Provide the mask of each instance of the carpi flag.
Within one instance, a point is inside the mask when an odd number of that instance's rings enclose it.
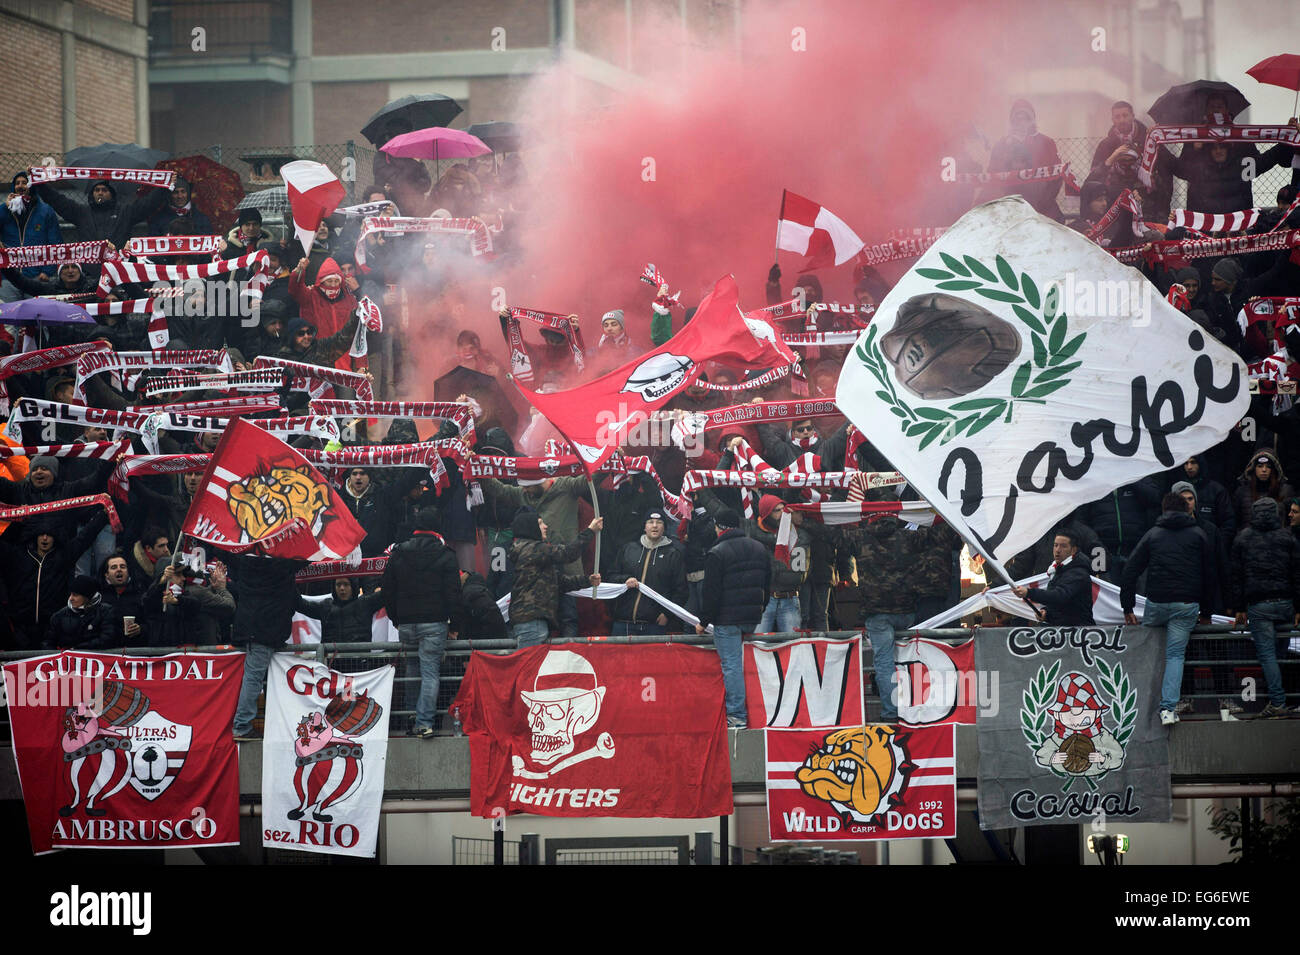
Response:
[[[776,245],[778,249],[804,254],[808,257],[800,271],[804,272],[833,265],[842,265],[863,249],[864,243],[843,220],[818,203],[784,189],[780,217],[778,223]]]
[[[1022,198],[1008,196],[969,211],[936,242],[888,295],[842,367],[835,403],[945,519],[994,561],[1004,560],[1029,546],[1073,509],[1151,473],[1170,469],[1224,439],[1249,406],[1247,369],[1241,359],[1168,303],[1143,277],[1082,236],[1036,213]]]
[[[346,189],[336,176],[322,163],[300,160],[283,165],[281,175],[285,183],[294,223],[295,233],[306,255],[311,250],[314,234],[324,218],[332,214],[346,195]]]

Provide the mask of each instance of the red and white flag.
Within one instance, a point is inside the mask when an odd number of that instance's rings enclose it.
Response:
[[[865,243],[844,221],[820,204],[785,189],[777,231],[776,248],[807,255],[806,260],[800,271],[804,272],[833,265],[841,265],[848,261],[862,249]]]
[[[473,653],[451,712],[458,712],[470,741],[471,813],[483,817],[523,812],[551,816],[583,816],[699,818],[731,814],[732,802],[723,684],[714,653],[681,645],[607,646],[569,644],[531,647],[503,656]],[[656,688],[652,699],[645,691],[651,681]]]
[[[747,716],[750,727],[805,728],[860,723],[864,720],[861,635],[845,640],[811,638],[774,644],[747,642],[743,645]]]
[[[324,219],[335,211],[346,195],[346,188],[324,164],[303,160],[289,163],[282,167],[281,174],[286,186],[294,224],[295,233],[304,251],[304,255],[311,251],[314,234]]]
[[[737,305],[739,292],[732,276],[723,277],[699,305],[695,318],[664,345],[585,385],[565,391],[548,394],[535,393],[521,387],[522,394],[564,435],[592,474],[599,468],[621,444],[624,435],[697,379],[704,363],[712,360],[748,368],[772,368],[792,364],[796,358],[767,321],[742,314]]]
[[[268,432],[241,418],[230,421],[206,469],[182,528],[185,535],[235,553],[255,550],[267,556],[307,560],[342,559],[357,549],[366,535],[333,487],[301,454]]]

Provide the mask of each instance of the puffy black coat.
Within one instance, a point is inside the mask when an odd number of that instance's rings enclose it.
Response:
[[[702,507],[696,509],[689,520],[686,539],[686,573],[703,573],[706,561],[707,553],[717,539],[716,528],[712,514]]]
[[[1252,508],[1250,525],[1240,532],[1233,544],[1231,554],[1232,583],[1229,599],[1233,610],[1244,611],[1249,604],[1270,599],[1295,599],[1300,593],[1300,547],[1294,534],[1282,525],[1278,510],[1271,498],[1260,498]]]
[[[634,577],[677,604],[684,606],[689,598],[686,580],[685,547],[665,536],[652,548],[646,546],[647,539],[643,534],[641,540],[627,543],[620,552],[611,583],[622,583]],[[661,613],[666,613],[658,603],[642,595],[639,590],[631,590],[619,598],[615,606],[614,616],[617,621],[653,623]]]
[[[1161,497],[1159,482],[1149,477],[1119,488],[1097,501],[1080,508],[1075,517],[1094,530],[1109,554],[1128,555],[1146,532],[1151,529],[1158,515]]]
[[[411,539],[393,548],[381,582],[385,608],[394,625],[449,622],[461,600],[461,587],[458,564],[454,552],[447,547],[436,533],[417,530]]]
[[[107,516],[101,509],[66,546],[60,542],[64,539],[43,519],[52,515],[42,515],[38,521],[29,521],[28,542],[23,545],[6,544],[0,551],[0,574],[3,578],[8,595],[8,612],[16,627],[20,627],[34,641],[44,633],[52,616],[66,604],[75,563],[107,523]],[[55,547],[42,558],[35,553],[35,533],[42,528],[50,530],[55,536]]]
[[[462,639],[501,639],[507,636],[506,624],[484,577],[476,573],[469,573],[462,581],[462,600],[452,618],[451,629]]]
[[[116,466],[116,462],[109,460],[98,465],[92,474],[77,480],[64,480],[57,477],[49,486],[38,490],[31,482],[30,477],[20,482],[13,482],[6,478],[0,478],[0,503],[11,506],[24,506],[50,503],[76,497],[99,493],[105,490],[108,478]],[[72,538],[79,521],[85,518],[85,510],[54,511],[42,516],[43,521],[48,524],[58,541]]]
[[[78,609],[66,606],[56,612],[51,619],[44,644],[46,649],[54,650],[71,649],[99,649],[122,646],[121,620],[113,613],[113,608],[105,603],[97,593],[86,605]]]
[[[1051,626],[1077,626],[1094,623],[1092,612],[1092,589],[1089,563],[1082,553],[1077,554],[1058,568],[1046,587],[1030,590],[1032,601],[1046,608],[1045,623]]]
[[[169,198],[169,191],[161,188],[146,188],[138,195],[124,202],[118,198],[117,186],[104,181],[95,181],[86,186],[84,203],[51,184],[35,185],[32,191],[55,210],[61,218],[76,225],[78,241],[109,239],[117,249],[123,248],[131,235],[133,224],[146,220],[159,211]],[[107,185],[112,197],[108,202],[97,204],[92,201],[94,186],[101,184]],[[133,190],[134,185],[126,184],[125,188]]]
[[[1247,209],[1253,207],[1252,180],[1242,175],[1242,160],[1248,157],[1258,160],[1259,156],[1254,145],[1247,143],[1226,143],[1228,154],[1223,163],[1215,163],[1211,157],[1211,146],[1207,142],[1198,149],[1192,148],[1192,144],[1185,145],[1180,156],[1173,159],[1170,165],[1173,175],[1188,181],[1186,209],[1206,213],[1224,213]]]
[[[298,599],[295,576],[307,561],[244,555],[235,558],[231,574],[236,603],[231,637],[237,642],[251,641],[263,646],[280,647],[289,637]]]
[[[717,624],[741,627],[743,633],[752,633],[760,620],[771,592],[771,558],[766,548],[759,542],[747,537],[739,529],[729,529],[721,535],[706,556],[704,581],[700,613],[701,625]]]
[[[345,505],[366,533],[361,545],[363,558],[380,555],[395,539],[395,509],[390,497],[385,496],[385,488],[372,480],[361,497],[355,496],[345,482],[341,497]]]
[[[1125,612],[1132,612],[1135,602],[1137,577],[1147,570],[1146,599],[1158,603],[1197,603],[1205,615],[1209,614],[1213,598],[1213,583],[1215,575],[1215,558],[1211,543],[1198,525],[1195,517],[1188,512],[1168,512],[1161,515],[1155,526],[1140,541],[1124,567],[1121,589],[1121,605]]]
[[[324,600],[308,600],[300,597],[298,604],[298,612],[321,621],[321,639],[322,643],[371,642],[374,615],[384,604],[384,593],[377,592],[341,601],[334,597]]]
[[[124,646],[151,646],[149,627],[145,612],[145,602],[146,588],[128,577],[128,582],[121,590],[109,584],[102,584],[101,593],[105,607],[115,616],[120,626],[123,617],[127,616],[136,617],[135,621],[141,628],[141,632],[131,639],[122,641]]]

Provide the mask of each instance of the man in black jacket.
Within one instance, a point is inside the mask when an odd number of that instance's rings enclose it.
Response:
[[[1164,726],[1179,722],[1176,709],[1180,694],[1185,652],[1190,635],[1200,616],[1208,619],[1210,594],[1214,573],[1214,556],[1209,542],[1180,494],[1168,493],[1162,500],[1162,514],[1155,525],[1139,542],[1125,567],[1121,587],[1121,601],[1126,624],[1135,625],[1139,622],[1134,614],[1136,582],[1142,571],[1147,570],[1146,601],[1142,623],[1146,627],[1167,625],[1166,662],[1161,690],[1161,721]]]
[[[146,220],[160,210],[170,195],[168,190],[160,188],[144,188],[142,193],[121,203],[114,186],[106,180],[92,182],[85,192],[85,203],[81,202],[52,184],[41,184],[33,187],[36,194],[53,208],[62,219],[76,225],[78,241],[108,240],[118,249],[122,249],[131,236],[133,224]]]
[[[398,628],[400,639],[406,649],[418,648],[419,692],[414,723],[409,735],[424,739],[432,738],[442,659],[449,630],[449,620],[461,602],[461,585],[456,557],[436,531],[442,518],[436,507],[427,507],[416,513],[413,538],[393,548],[381,582],[381,588],[388,617]],[[411,657],[404,656],[405,677],[414,676]]]
[[[739,530],[740,520],[734,509],[722,508],[713,516],[719,537],[706,556],[700,623],[696,627],[696,632],[703,635],[711,623],[714,628],[714,644],[718,654],[724,679],[729,727],[740,728],[747,726],[742,647],[743,634],[753,632],[761,618],[771,590],[771,560],[767,550],[761,543],[746,536]]]
[[[32,649],[41,646],[51,617],[66,603],[76,561],[108,521],[106,512],[100,510],[66,545],[60,527],[48,519],[59,515],[41,515],[21,522],[24,545],[5,543],[0,547],[0,576],[8,595],[7,609],[14,636],[14,645],[5,649]]]
[[[1290,622],[1293,618],[1296,597],[1300,592],[1300,546],[1291,530],[1282,526],[1276,500],[1262,496],[1252,505],[1250,525],[1241,531],[1233,545],[1230,562],[1232,569],[1232,606],[1237,609],[1236,622],[1239,627],[1248,622],[1269,693],[1269,702],[1260,715],[1265,718],[1284,718],[1292,715],[1286,708],[1286,698],[1277,653],[1285,648],[1286,639],[1275,642],[1275,624]]]
[[[84,650],[103,649],[122,645],[122,630],[112,608],[103,601],[96,581],[91,577],[79,575],[73,579],[66,606],[54,613],[44,643],[45,648],[51,650],[78,649]]]
[[[1053,544],[1053,565],[1048,569],[1049,579],[1047,587],[1032,590],[1019,586],[1012,588],[1016,595],[1046,609],[1045,623],[1050,626],[1076,626],[1093,624],[1092,605],[1092,591],[1090,567],[1086,560],[1079,556],[1077,539],[1072,529],[1060,529],[1055,534]]]
[[[233,583],[236,587],[236,600],[231,642],[247,644],[244,674],[233,724],[234,736],[238,742],[260,739],[253,730],[252,723],[257,713],[257,701],[264,687],[270,662],[275,650],[286,643],[291,632],[293,615],[297,606],[296,574],[308,562],[301,560],[245,555],[235,558]]]
[[[683,606],[688,598],[685,566],[685,552],[682,545],[666,536],[666,516],[662,509],[654,508],[647,513],[644,522],[644,531],[639,540],[627,543],[619,555],[613,580],[625,579],[629,590],[615,605],[613,635],[646,634],[667,634],[668,616],[661,606],[643,595],[639,589],[642,582],[675,603]]]
[[[451,624],[451,638],[456,639],[463,635],[468,638],[479,639],[504,639],[508,636],[507,625],[485,578],[480,574],[460,570],[461,602],[453,613]]]

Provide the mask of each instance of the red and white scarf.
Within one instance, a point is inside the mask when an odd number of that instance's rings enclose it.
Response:
[[[109,460],[120,454],[130,453],[131,448],[129,439],[122,439],[115,441],[73,442],[32,446],[10,445],[0,443],[0,459],[22,456],[32,457],[41,456],[49,456],[61,458],[78,458],[104,460]]]
[[[1269,233],[1229,237],[1154,242],[1149,249],[1145,246],[1134,246],[1108,250],[1118,261],[1130,264],[1146,260],[1153,264],[1162,262],[1175,263],[1181,260],[1242,254],[1264,251],[1283,251],[1300,247],[1300,230],[1289,230]]]
[[[387,567],[388,554],[375,557],[364,558],[355,566],[344,560],[314,562],[306,566],[296,574],[295,580],[304,583],[318,580],[342,577],[372,577],[381,576]]]
[[[756,377],[731,385],[716,384],[712,382],[696,381],[692,386],[712,391],[731,392],[745,391],[766,386],[790,375],[793,370],[799,371],[799,365],[787,365],[771,369]]]
[[[101,263],[114,254],[109,251],[107,242],[103,240],[25,246],[0,249],[0,268],[24,268],[47,265],[60,265],[68,263]]]
[[[106,493],[82,496],[42,503],[11,507],[0,507],[0,521],[6,522],[19,521],[38,515],[95,506],[102,506],[108,515],[110,528],[116,533],[122,532],[122,525],[112,501]]]
[[[428,469],[436,487],[440,492],[450,487],[450,481],[441,458],[445,450],[438,441],[414,444],[384,445],[372,445],[347,448],[337,451],[318,451],[307,449],[298,449],[300,453],[310,462],[318,467],[337,469],[421,466]]]
[[[22,441],[22,425],[30,422],[53,421],[58,424],[75,425],[84,428],[90,426],[138,434],[151,453],[157,453],[157,415],[71,405],[42,399],[24,397],[16,400],[6,428],[7,435],[16,442]]]
[[[1242,232],[1254,226],[1260,215],[1261,209],[1249,209],[1223,214],[1214,214],[1195,212],[1185,209],[1171,210],[1168,226],[1172,228],[1187,228],[1202,232]]]
[[[128,255],[139,256],[199,255],[216,253],[224,237],[217,235],[178,235],[176,236],[155,236],[133,237],[128,240],[125,250]]]
[[[28,177],[31,185],[68,180],[123,182],[144,186],[162,188],[170,190],[174,187],[176,174],[174,170],[105,168],[99,167],[68,167],[66,166],[30,166]]]
[[[492,233],[502,231],[500,215],[465,218],[371,217],[364,219],[358,237],[354,252],[357,265],[366,265],[365,240],[368,236],[379,233],[405,234],[412,233],[431,233],[469,236],[470,253],[476,257],[493,253]]]
[[[59,346],[0,357],[0,382],[17,375],[38,372],[73,363],[86,353],[112,350],[110,344],[101,340],[83,343]],[[9,403],[7,390],[0,390],[0,414],[8,415]],[[79,381],[73,386],[77,396],[84,400]]]
[[[292,373],[290,390],[306,392],[312,400],[322,398],[332,384],[353,389],[361,400],[373,401],[372,380],[364,374],[271,356],[259,356],[254,363],[254,369],[267,368],[286,368]]]
[[[1068,177],[1069,162],[1054,165],[993,172],[956,174],[954,178],[943,181],[962,183],[981,183],[1019,181],[1024,182],[1057,180]]]
[[[159,294],[149,298],[129,300],[87,303],[83,306],[92,317],[108,315],[137,314],[150,314],[147,333],[150,346],[155,349],[164,349],[169,341],[169,332],[167,322],[167,316],[162,303],[163,299],[174,296]],[[184,289],[167,289],[160,291],[181,293]]]
[[[801,512],[805,517],[827,525],[837,525],[852,524],[889,515],[895,516],[904,522],[928,527],[938,521],[939,517],[926,501],[902,501],[880,502],[846,501],[842,502],[824,501],[823,502],[786,504],[786,509]]]
[[[184,473],[199,473],[205,470],[211,458],[211,453],[195,453],[193,454],[169,454],[129,455],[120,462],[110,477],[108,485],[110,492],[121,501],[128,500],[129,479],[138,476],[149,476]]]
[[[1127,210],[1132,214],[1132,232],[1136,238],[1141,238],[1143,234],[1141,230],[1142,214],[1140,199],[1131,189],[1124,189],[1099,220],[1085,235],[1095,241],[1099,240],[1111,226],[1121,211]]]
[[[471,407],[463,403],[449,402],[365,401],[333,399],[319,399],[309,402],[312,413],[340,417],[360,417],[384,419],[398,418],[451,420],[455,422],[465,443],[471,446],[475,443],[475,423]]]
[[[256,369],[247,371],[211,374],[172,374],[149,379],[143,389],[145,396],[152,397],[156,395],[209,390],[233,392],[276,390],[284,387],[287,373],[282,369]]]
[[[338,425],[332,419],[324,416],[307,415],[275,418],[251,418],[248,423],[268,432],[282,436],[292,435],[313,437],[325,441],[339,441]],[[158,415],[158,429],[167,432],[178,431],[196,433],[209,433],[225,431],[230,419],[174,412]]]
[[[235,258],[218,260],[211,262],[174,265],[165,265],[125,261],[105,261],[97,291],[103,299],[113,287],[126,283],[174,282],[194,278],[207,278],[217,275],[222,275],[243,269],[252,269],[255,274],[250,284],[263,285],[270,281],[268,256],[265,250],[256,250]]]
[[[382,332],[383,326],[381,309],[369,297],[363,296],[358,303],[356,309],[359,321],[349,351],[349,356],[357,360],[353,364],[355,369],[362,370],[368,369],[368,345],[367,336],[368,332]]]
[[[1195,125],[1180,126],[1162,125],[1150,128],[1143,149],[1143,154],[1138,172],[1140,183],[1149,188],[1152,183],[1152,175],[1160,146],[1165,143],[1214,142],[1235,141],[1253,143],[1268,143],[1281,142],[1293,144],[1300,143],[1300,131],[1290,126],[1225,125],[1221,126]]]
[[[124,410],[159,413],[212,414],[222,417],[231,418],[270,412],[281,412],[285,410],[277,394],[241,396],[226,398],[145,406],[131,406]]]
[[[125,390],[134,390],[138,378],[148,370],[156,368],[183,368],[214,369],[227,372],[234,370],[225,348],[218,350],[209,349],[193,350],[162,350],[138,352],[119,352],[111,350],[96,351],[79,358],[76,367],[76,387],[79,392],[85,380],[97,374],[107,372],[118,376]]]
[[[579,328],[572,323],[567,315],[520,307],[510,307],[508,317],[503,318],[505,338],[510,354],[511,375],[515,380],[530,384],[534,379],[532,359],[522,333],[521,320],[526,320],[540,327],[564,335],[569,345],[575,365],[580,372],[585,370],[585,349]]]

